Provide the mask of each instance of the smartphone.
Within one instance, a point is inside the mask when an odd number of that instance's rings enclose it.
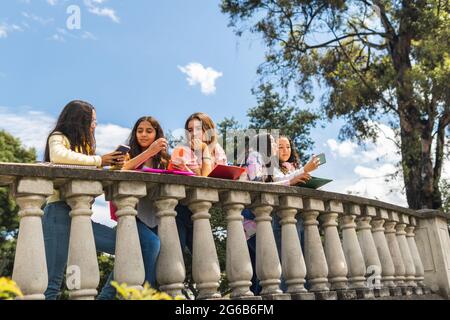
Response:
[[[125,145],[119,145],[116,149],[115,151],[121,152],[121,153],[125,155],[125,154],[129,152],[131,148],[129,146]]]
[[[321,165],[325,163],[326,163],[326,161],[325,154],[323,153],[319,154],[318,153],[317,157],[319,160],[319,165]]]

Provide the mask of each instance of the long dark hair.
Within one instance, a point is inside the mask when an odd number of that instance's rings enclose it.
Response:
[[[245,142],[244,153],[242,154],[238,163],[240,163],[240,166],[246,166],[249,155],[251,150],[260,153],[262,157],[265,162],[265,167],[269,169],[272,163],[273,163],[272,159],[275,155],[272,154],[272,141],[273,137],[268,133],[260,133],[250,138],[246,137]],[[263,182],[272,182],[274,177],[270,174],[263,177]],[[249,148],[252,146],[256,146],[256,150]],[[267,147],[264,149],[264,141]],[[261,141],[262,145],[259,145]]]
[[[94,155],[96,146],[94,136],[91,132],[91,128],[94,108],[90,103],[79,100],[75,100],[68,103],[64,108],[58,118],[55,128],[52,130],[47,138],[46,146],[44,156],[44,161],[50,162],[49,143],[48,143],[50,136],[56,132],[60,132],[67,137],[70,143],[70,149],[87,155]]]
[[[291,153],[289,158],[286,162],[292,163],[291,164],[295,167],[293,168],[298,169],[300,166],[300,158],[296,147],[293,141],[290,137],[281,135],[278,139],[278,140],[282,138],[286,138],[289,142],[291,150]],[[284,174],[288,173],[288,169],[282,166],[281,158],[279,161],[280,169]]]
[[[158,121],[154,118],[150,116],[144,116],[139,118],[135,124],[128,139],[128,144],[131,148],[129,153],[131,158],[133,158],[137,156],[144,151],[139,144],[136,137],[138,128],[141,122],[145,121],[149,122],[156,132],[155,141],[160,138],[165,138],[164,132],[161,126]],[[153,169],[166,169],[170,158],[166,151],[162,151],[153,157]]]

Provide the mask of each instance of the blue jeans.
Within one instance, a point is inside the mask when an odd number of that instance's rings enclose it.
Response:
[[[277,214],[276,213],[272,215],[272,226],[277,247],[279,258],[281,262],[281,227],[282,229],[280,222],[281,220]],[[302,250],[303,253],[304,251],[304,232],[303,221],[299,214],[296,217],[297,220],[296,225],[298,236],[299,237]],[[284,292],[287,290],[287,286],[285,282],[285,280],[282,276],[281,281],[280,289]]]
[[[178,204],[175,208],[176,213],[177,211],[176,222],[181,248],[184,253],[186,247],[192,255],[193,239],[193,222],[191,218],[192,213],[188,207],[183,205]]]
[[[66,202],[61,201],[52,203],[46,205],[44,209],[43,224],[43,228],[45,247],[48,276],[48,287],[44,294],[47,300],[56,300],[60,294],[61,287],[67,262],[69,243],[71,220],[69,214],[71,209]],[[95,244],[97,251],[111,254],[115,254],[115,245],[116,233],[114,229],[94,222],[92,222]],[[107,282],[100,293],[97,299],[113,299],[115,295],[115,290],[110,283],[114,274],[111,273]]]
[[[160,240],[157,234],[157,228],[151,228],[146,225],[137,218],[136,221],[143,259],[145,272],[145,281],[149,283],[153,288],[156,288],[156,265],[160,249]]]
[[[253,270],[252,283],[250,289],[255,295],[259,294],[262,288],[259,283],[259,280],[256,275],[256,234],[247,240],[247,244],[249,251],[252,266]],[[272,227],[280,261],[281,261],[281,230],[280,219],[277,214],[272,214]],[[296,225],[299,238],[302,250],[304,253],[304,234],[303,221],[299,215],[296,215],[297,221]],[[241,214],[247,219],[254,219],[255,217],[253,213],[248,209],[244,209]],[[280,287],[283,292],[287,291],[287,286],[283,277],[281,277],[281,283]]]
[[[259,295],[260,292],[262,288],[259,283],[259,279],[257,278],[256,271],[256,233],[247,240],[247,244],[249,252],[252,267],[253,273],[251,281],[252,285],[251,285],[250,289],[255,295]],[[252,213],[250,209],[244,209],[241,214],[244,218],[250,220],[254,220],[256,216]]]

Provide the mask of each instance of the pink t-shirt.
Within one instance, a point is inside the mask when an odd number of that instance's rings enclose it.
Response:
[[[183,148],[183,156],[181,157],[185,162],[187,167],[192,170],[196,170],[201,169],[201,159],[196,155],[192,149],[186,146],[179,146],[174,150],[173,154],[178,153],[178,149]],[[214,154],[211,155],[212,165],[213,169],[217,164],[227,165],[227,158],[225,153],[222,147],[217,143],[214,150]]]

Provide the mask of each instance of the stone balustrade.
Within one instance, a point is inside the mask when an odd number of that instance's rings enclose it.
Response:
[[[93,299],[98,294],[99,272],[91,223],[92,201],[102,193],[117,206],[118,221],[114,271],[114,279],[140,289],[144,280],[144,268],[135,218],[137,204],[140,198],[152,195],[159,219],[158,233],[161,241],[161,249],[157,264],[158,289],[175,296],[181,294],[186,275],[184,262],[177,231],[175,206],[179,203],[186,205],[192,211],[193,229],[192,277],[198,291],[198,299],[230,298],[235,299],[350,299],[373,298],[404,295],[421,295],[436,292],[446,298],[450,298],[450,244],[448,228],[448,216],[439,211],[427,210],[416,211],[382,202],[355,196],[316,190],[240,181],[232,181],[209,178],[89,169],[67,168],[53,166],[0,163],[0,186],[8,186],[19,207],[20,224],[12,279],[17,282],[24,294],[24,299],[43,299],[48,280],[42,226],[42,206],[54,188],[59,189],[71,209],[71,226],[67,269],[78,267],[81,277],[76,286],[68,286],[70,299]],[[253,272],[242,223],[241,211],[247,207],[256,215],[256,271],[262,290],[259,296],[254,296],[250,289]],[[226,270],[220,270],[210,219],[211,206],[220,208],[227,222]],[[272,226],[273,215],[280,216],[281,232],[281,255],[278,254]],[[230,295],[223,298],[218,290],[222,272],[226,273],[231,291]],[[304,225],[304,246],[302,247],[296,228],[296,219],[301,217]],[[282,280],[286,288],[283,293]]]

